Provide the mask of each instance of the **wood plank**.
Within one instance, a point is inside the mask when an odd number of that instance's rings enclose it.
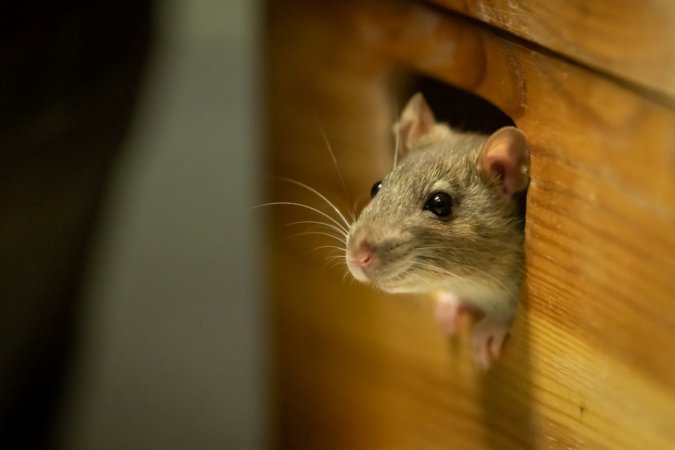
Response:
[[[349,205],[314,119],[317,115],[335,150],[351,194],[365,202],[369,186],[387,170],[391,151],[392,93],[387,89],[393,73],[403,68],[433,76],[488,99],[510,115],[530,139],[533,151],[526,234],[527,264],[522,307],[505,354],[494,370],[484,375],[474,367],[468,353],[466,335],[448,343],[436,328],[429,299],[382,294],[342,279],[342,268],[330,268],[318,246],[335,244],[329,238],[306,236],[285,240],[294,230],[284,224],[313,217],[295,208],[269,210],[269,283],[274,360],[278,447],[324,449],[423,448],[668,448],[675,439],[675,370],[673,366],[675,318],[675,110],[594,72],[539,52],[437,10],[395,2],[315,2],[298,0],[269,4],[268,64],[267,173],[298,179]],[[278,182],[269,183],[271,200],[314,202],[312,195]]]
[[[549,0],[545,1],[529,0],[427,0],[433,3],[484,22],[592,67],[659,93],[669,96],[669,101],[675,100],[675,3],[669,0],[648,0],[638,3],[628,0]]]

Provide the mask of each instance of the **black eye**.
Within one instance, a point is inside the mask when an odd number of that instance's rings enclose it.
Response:
[[[446,217],[450,215],[452,211],[452,198],[447,194],[443,192],[432,193],[428,199],[423,208],[425,210],[429,210],[434,214],[439,217]]]
[[[382,182],[380,181],[376,182],[371,188],[370,195],[371,193],[371,198],[375,196],[378,193],[382,186]]]

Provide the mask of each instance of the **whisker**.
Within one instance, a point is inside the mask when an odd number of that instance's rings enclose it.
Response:
[[[395,169],[397,166],[400,143],[400,139],[398,131],[396,134],[395,132],[395,148],[394,155],[393,168]]]
[[[342,275],[341,282],[345,282],[345,281],[350,274],[349,270],[347,270],[343,276]]]
[[[327,269],[333,269],[341,265],[340,262],[341,261],[332,261],[328,264]]]
[[[440,273],[450,275],[457,278],[463,279],[465,278],[460,275],[455,273],[447,269],[436,266],[432,264],[425,263],[418,261],[412,261],[412,264],[416,265],[420,267],[429,269],[433,271],[440,272]]]
[[[338,250],[341,252],[341,256],[344,251],[345,251],[344,248],[336,246],[330,245],[323,245],[325,246],[320,246],[315,248],[310,251],[310,253],[316,251],[323,249],[333,249]]]
[[[342,260],[326,260],[327,263],[329,263],[329,267],[333,268],[335,267],[342,266]]]
[[[346,226],[345,230],[349,228],[350,224],[339,209],[327,198],[317,190],[304,183],[289,178],[283,177],[274,177],[282,181],[288,182],[296,185],[308,190],[316,195],[327,203],[338,215],[342,220]]]
[[[325,261],[332,261],[340,259],[343,259],[342,252],[336,253],[335,250],[332,250],[332,253],[329,254],[324,256]],[[310,251],[305,255],[309,257],[309,254],[319,249],[320,248],[315,248]],[[322,246],[325,247],[330,247],[328,246]]]
[[[355,201],[354,199],[351,206],[351,210],[354,211],[358,210],[357,205],[358,207],[356,198]],[[353,218],[354,216],[354,221],[356,221],[356,217],[352,211],[352,214]]]
[[[329,269],[333,269],[337,267],[341,266],[340,261],[336,261],[334,260],[332,261],[326,261],[326,267]]]
[[[345,194],[350,201],[353,198],[350,193],[345,182],[344,177],[337,161],[337,159],[330,143],[323,127],[317,115],[315,115],[314,118],[322,136],[338,174],[341,183]],[[356,219],[353,208],[348,212],[350,212],[353,221],[357,220]]]
[[[329,215],[321,211],[316,208],[303,204],[295,202],[289,202],[282,201],[278,202],[271,202],[258,205],[252,207],[252,209],[255,209],[268,206],[284,206],[282,205],[290,206],[294,206],[303,208],[308,209],[315,212],[328,219],[345,232],[348,231],[339,222]]]
[[[505,292],[509,293],[510,298],[517,301],[512,289],[508,289],[500,280],[486,271],[475,266],[467,265],[469,267],[479,272],[495,281],[497,284],[503,288]]]
[[[393,166],[394,170],[397,167],[398,157],[400,145],[400,139],[399,134],[397,131],[395,134],[395,146],[394,157]],[[398,105],[395,99],[393,99],[394,106],[394,110],[397,116],[399,115],[398,106]],[[394,117],[393,123],[397,123],[397,117]]]
[[[293,238],[302,236],[307,235],[318,235],[327,236],[337,240],[345,244],[346,246],[346,241],[332,234],[323,232],[315,231],[310,231],[306,232],[298,233],[288,237],[289,238]]]
[[[319,225],[326,226],[339,233],[341,234],[339,235],[346,238],[347,236],[342,228],[338,228],[337,226],[327,223],[318,221],[295,221],[297,222],[292,222],[285,225],[288,226],[304,224],[314,224]]]
[[[341,251],[340,253],[336,253],[331,255],[329,255],[325,258],[330,259],[345,259],[345,257],[343,253]]]
[[[512,289],[508,289],[501,281],[494,276],[488,272],[478,267],[464,263],[463,265],[480,273],[486,276],[496,282],[504,291],[508,293],[511,300],[517,300],[516,296],[512,291]],[[447,274],[462,278],[463,281],[474,285],[478,285],[479,283],[474,281],[471,279],[466,277],[462,277],[444,268],[436,266],[430,264],[426,264],[415,261],[412,263],[414,263],[432,270],[434,270],[442,274]],[[449,261],[456,264],[456,262],[449,260],[442,260],[439,258],[434,258],[443,261]]]

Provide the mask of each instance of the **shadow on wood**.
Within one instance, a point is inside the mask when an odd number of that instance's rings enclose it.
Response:
[[[481,374],[471,363],[465,334],[449,345],[433,323],[431,304],[424,298],[384,296],[359,285],[340,282],[341,273],[321,270],[321,252],[307,253],[327,240],[281,241],[285,223],[298,220],[297,211],[278,209],[269,212],[271,324],[274,340],[277,445],[281,448],[458,448],[667,448],[675,437],[675,370],[669,360],[675,349],[672,294],[675,290],[675,183],[672,144],[675,140],[675,112],[667,101],[550,52],[443,10],[404,2],[295,2],[270,2],[267,44],[268,68],[267,173],[299,179],[334,199],[345,195],[312,117],[318,116],[337,155],[347,185],[357,204],[365,204],[371,184],[387,172],[391,159],[389,134],[396,103],[388,85],[401,70],[434,78],[490,101],[507,114],[528,137],[532,150],[532,180],[527,200],[526,271],[522,307],[504,356],[489,374]],[[312,201],[312,196],[276,185],[269,190],[272,200]]]

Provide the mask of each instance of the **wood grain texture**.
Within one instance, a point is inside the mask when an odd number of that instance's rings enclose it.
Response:
[[[269,4],[267,47],[268,63],[267,173],[304,181],[347,208],[352,195],[360,205],[367,200],[370,185],[386,171],[393,151],[388,129],[394,116],[390,80],[401,69],[428,75],[486,98],[506,112],[527,135],[532,145],[532,180],[528,196],[526,236],[526,271],[521,310],[502,360],[486,375],[472,365],[465,335],[447,342],[435,325],[429,299],[383,294],[343,279],[343,267],[331,268],[319,246],[341,244],[319,234],[286,239],[296,227],[284,224],[318,217],[300,208],[280,207],[269,210],[269,284],[275,376],[277,447],[307,449],[670,448],[675,439],[675,294],[675,110],[592,70],[538,51],[440,10],[398,2],[314,2],[299,0]],[[271,200],[307,202],[319,207],[315,195],[274,180],[269,189]],[[336,153],[351,196],[344,193],[314,118],[318,117]]]
[[[627,82],[632,82],[668,96],[671,103],[675,97],[675,3],[668,0],[649,0],[638,3],[628,0],[552,0],[546,1],[526,0],[430,0],[430,2],[476,19],[509,32],[524,39],[609,74]]]

